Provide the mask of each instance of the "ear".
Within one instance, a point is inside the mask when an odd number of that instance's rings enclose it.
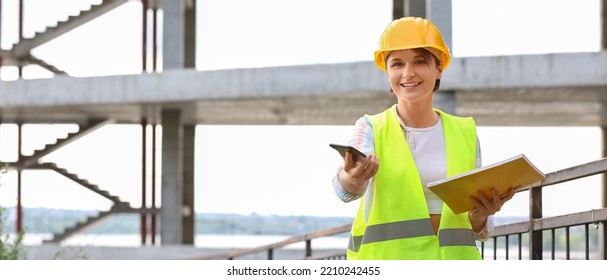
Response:
[[[441,79],[443,70],[442,65],[438,65],[437,69],[438,73],[438,75],[437,79]]]

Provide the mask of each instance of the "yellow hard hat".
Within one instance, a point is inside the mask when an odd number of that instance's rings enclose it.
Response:
[[[442,36],[438,28],[429,20],[417,17],[405,17],[392,21],[386,28],[382,34],[379,41],[378,48],[374,54],[374,62],[382,71],[386,72],[386,56],[390,51],[406,49],[423,48],[429,51],[441,61],[443,71],[449,66],[450,60],[450,53],[448,48],[445,44]]]

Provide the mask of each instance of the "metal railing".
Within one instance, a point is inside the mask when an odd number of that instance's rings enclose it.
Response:
[[[546,178],[538,183],[521,189],[518,191],[529,191],[530,197],[529,221],[498,226],[494,230],[492,240],[493,246],[493,259],[498,259],[498,240],[504,239],[504,246],[500,249],[504,251],[503,259],[510,259],[510,236],[517,236],[518,259],[523,259],[523,238],[527,237],[528,251],[527,259],[539,260],[544,258],[545,252],[544,235],[549,232],[550,239],[549,250],[551,259],[556,259],[556,231],[562,229],[565,233],[564,241],[566,246],[563,251],[566,259],[572,259],[571,252],[571,237],[570,232],[571,228],[580,226],[584,228],[584,257],[575,259],[590,259],[590,230],[588,226],[592,225],[596,228],[598,246],[596,246],[598,258],[607,259],[606,225],[607,217],[607,208],[595,209],[588,211],[553,217],[544,218],[542,211],[542,188],[607,172],[607,158],[575,166],[546,174]],[[484,257],[485,242],[481,246],[481,251]]]
[[[527,221],[495,226],[491,239],[485,242],[480,242],[480,252],[485,260],[485,250],[492,242],[493,259],[510,259],[511,243],[516,243],[517,259],[543,259],[547,253],[551,259],[556,259],[557,248],[556,237],[557,230],[563,230],[565,234],[565,247],[562,251],[565,255],[564,259],[591,259],[591,252],[595,254],[595,259],[607,259],[606,225],[607,217],[607,208],[595,209],[588,211],[553,217],[542,217],[542,189],[549,186],[595,175],[605,173],[607,169],[607,157],[600,160],[579,165],[546,174],[546,178],[539,183],[522,188],[516,192],[529,191],[530,201],[529,220]],[[274,252],[288,245],[305,241],[305,247],[303,259],[313,259],[334,260],[345,259],[345,247],[342,253],[336,253],[313,256],[312,245],[312,240],[319,238],[342,234],[350,231],[351,225],[347,224],[341,226],[292,237],[282,241],[258,247],[219,254],[195,257],[191,259],[227,259],[231,260],[265,252],[268,260],[274,259]],[[571,230],[575,227],[584,227],[584,248],[583,257],[572,257],[571,242]],[[595,250],[591,250],[590,240],[591,236],[591,225],[596,229],[596,241],[602,248],[596,245]],[[544,250],[544,235],[550,235],[549,251]],[[503,247],[498,244],[500,240],[504,240]]]
[[[256,254],[262,252],[266,252],[268,261],[274,259],[274,252],[277,250],[289,245],[301,242],[305,242],[305,247],[303,259],[313,259],[312,254],[312,240],[316,238],[331,236],[351,231],[350,230],[352,224],[346,224],[341,226],[314,232],[307,234],[298,236],[294,236],[282,241],[248,249],[239,250],[231,252],[191,258],[194,259],[204,260],[215,259],[224,259],[233,260],[244,256]],[[334,254],[322,256],[322,259],[337,259],[341,258],[345,259],[345,253],[343,254]]]
[[[533,230],[541,234],[542,240],[547,234],[550,239],[549,245],[542,241],[542,246],[538,246],[541,251],[535,252],[531,251],[538,248],[529,247],[523,251],[523,245],[526,238],[528,242],[530,229],[529,222],[514,223],[495,227],[491,240],[481,244],[481,253],[485,259],[485,248],[487,243],[492,243],[493,254],[492,257],[494,260],[501,259],[511,259],[510,254],[512,242],[517,248],[517,259],[529,259],[529,255],[537,256],[531,259],[543,259],[548,253],[551,260],[556,259],[557,247],[557,231],[560,230],[564,231],[564,238],[565,248],[560,252],[566,255],[562,259],[605,259],[605,254],[600,255],[600,251],[598,246],[593,248],[597,251],[592,250],[590,239],[591,239],[591,231],[590,226],[594,227],[594,232],[597,236],[597,243],[602,243],[598,240],[600,237],[599,226],[601,223],[604,230],[607,217],[607,208],[593,210],[560,216],[539,219],[535,219],[531,222]],[[583,227],[584,245],[583,256],[572,257],[571,238],[571,229],[577,227]],[[591,258],[591,251],[597,256]],[[604,232],[603,233],[603,246],[605,245]],[[502,247],[497,243],[503,240]],[[516,240],[511,240],[512,235],[516,237]],[[547,250],[545,246],[551,247]],[[602,251],[605,252],[604,246]]]

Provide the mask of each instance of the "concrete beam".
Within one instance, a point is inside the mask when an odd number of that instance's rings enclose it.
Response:
[[[157,103],[168,102],[186,102],[194,100],[218,99],[253,98],[293,96],[317,96],[329,93],[372,92],[388,90],[385,74],[369,62],[329,65],[315,65],[211,71],[181,70],[167,70],[160,74],[146,74],[84,78],[64,77],[56,77],[52,79],[5,81],[0,89],[0,108],[98,104]]]
[[[285,97],[316,97],[328,95],[347,95],[364,92],[371,93],[386,92],[388,88],[385,74],[377,69],[373,62],[359,62],[327,65],[312,65],[211,71],[179,70],[166,71],[160,74],[149,74],[80,78],[70,77],[57,77],[50,79],[7,81],[0,84],[0,108],[72,106],[88,105],[103,106],[114,104],[147,104],[171,102],[188,102],[196,100],[208,100]],[[607,51],[598,53],[582,53],[489,57],[456,58],[444,74],[441,84],[441,89],[454,91],[484,89],[555,87],[600,86],[607,85]],[[581,65],[573,70],[572,65]]]
[[[0,83],[0,117],[7,122],[72,122],[85,123],[88,118],[111,118],[120,123],[138,123],[141,117],[160,118],[149,114],[167,106],[181,110],[183,124],[246,124],[269,125],[274,124],[311,125],[352,124],[353,120],[365,113],[380,112],[395,101],[389,90],[386,75],[369,62],[326,65],[312,65],[214,71],[203,72],[179,69],[152,74],[84,78],[64,77],[36,80],[22,80]],[[595,108],[605,106],[607,93],[607,52],[497,57],[456,58],[443,77],[440,91],[454,92],[455,110],[458,114],[474,116],[481,125],[606,125],[606,113]],[[436,96],[435,105],[440,108],[453,108],[453,99]],[[584,65],[574,69],[570,65]],[[526,99],[531,96],[532,102]]]
[[[488,57],[455,58],[443,78],[445,89],[459,90],[491,88],[519,88],[552,87],[597,86],[607,84],[607,52],[598,53],[575,53],[532,55]]]
[[[602,117],[605,104],[605,96],[607,96],[607,87],[575,87],[573,88],[533,88],[505,89],[489,89],[465,91],[458,91],[456,97],[457,106],[456,114],[466,116],[473,116],[478,125],[487,126],[599,126],[605,123],[605,118]]]

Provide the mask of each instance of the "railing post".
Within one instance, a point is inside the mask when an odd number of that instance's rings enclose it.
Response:
[[[495,236],[491,239],[493,239],[493,259],[496,260],[497,260],[497,236]]]
[[[555,260],[556,243],[555,241],[556,237],[555,232],[556,231],[555,229],[551,229],[551,259],[554,260]]]
[[[529,190],[530,196],[530,200],[529,241],[529,258],[532,260],[543,260],[543,234],[542,230],[534,230],[534,220],[537,219],[542,218],[542,187],[534,187]]]
[[[269,248],[271,249],[268,249],[268,260],[273,260],[273,249]]]
[[[518,233],[518,259],[521,260],[522,260],[522,234],[520,233]]]
[[[604,260],[607,260],[607,223],[603,221],[602,231],[599,231],[599,250],[602,250],[598,254],[602,254]],[[603,25],[603,40],[604,48],[603,52],[607,50],[607,36],[604,34],[607,34],[607,29],[604,27],[607,26],[607,19],[604,17],[607,17],[607,0],[602,0],[602,9],[603,13],[602,17]],[[602,208],[607,208],[607,174],[603,173],[602,178],[601,195],[602,199]],[[603,158],[607,157],[607,128],[606,124],[601,126],[602,138],[602,144],[601,151]],[[603,111],[607,110],[603,102]]]
[[[607,222],[603,222],[602,225],[603,230],[602,233],[603,252],[603,259],[606,260],[607,260],[607,244],[606,240],[607,232]]]
[[[585,259],[588,260],[590,259],[590,246],[589,241],[590,237],[589,232],[589,225],[587,224],[584,225],[585,237]]]
[[[509,260],[509,235],[506,235],[505,238],[505,259],[508,260]]]
[[[566,242],[566,260],[570,260],[571,259],[570,256],[570,228],[568,225],[566,228],[565,226],[566,233],[565,231],[566,238],[565,236]]]
[[[304,242],[306,242],[305,253],[305,257],[307,258],[312,256],[311,239],[308,239]]]

